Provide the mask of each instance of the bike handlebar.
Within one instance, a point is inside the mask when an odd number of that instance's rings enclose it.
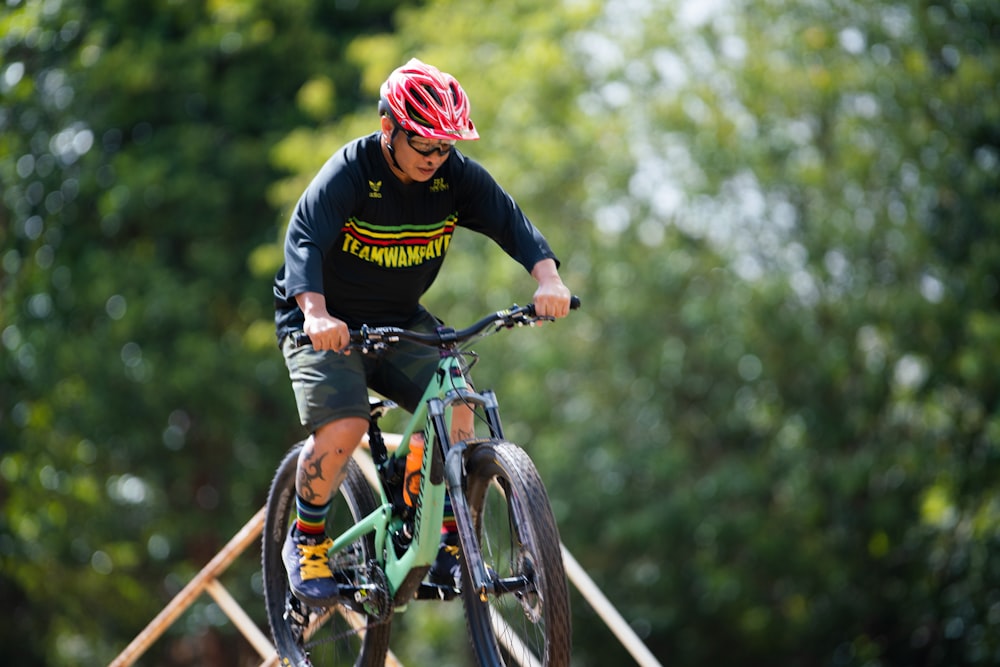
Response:
[[[523,306],[514,305],[509,308],[489,314],[468,327],[458,330],[447,327],[440,327],[434,332],[423,332],[388,326],[380,327],[371,327],[365,324],[359,329],[350,329],[351,346],[358,346],[364,352],[376,346],[390,344],[404,340],[434,347],[450,347],[469,340],[481,333],[492,325],[498,329],[532,324],[539,321],[547,321],[555,318],[536,315],[534,303]],[[298,347],[311,343],[308,335],[300,331],[291,334],[293,346]],[[575,311],[582,304],[578,296],[571,296],[570,309]]]

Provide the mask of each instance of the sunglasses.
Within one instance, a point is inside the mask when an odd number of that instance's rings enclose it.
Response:
[[[422,155],[428,157],[432,155],[436,152],[445,157],[449,154],[456,142],[453,140],[430,140],[415,133],[404,131],[407,143],[413,150]]]

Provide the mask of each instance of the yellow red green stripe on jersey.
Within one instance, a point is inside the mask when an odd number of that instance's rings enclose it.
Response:
[[[392,245],[427,244],[446,236],[451,236],[454,232],[457,220],[457,215],[453,214],[443,221],[426,225],[373,226],[355,218],[348,219],[341,231],[364,244],[388,246]]]
[[[348,220],[342,228],[343,238],[342,251],[364,261],[386,268],[396,268],[416,266],[428,261],[441,259],[447,251],[454,232],[457,215],[451,215],[442,222],[424,225],[376,226],[367,224],[355,218]]]

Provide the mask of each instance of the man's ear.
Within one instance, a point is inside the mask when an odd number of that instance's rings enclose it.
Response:
[[[381,116],[381,130],[382,134],[386,141],[389,141],[391,138],[393,128],[393,124],[391,120],[385,115]]]

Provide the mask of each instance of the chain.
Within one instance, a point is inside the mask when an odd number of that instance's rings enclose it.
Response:
[[[389,623],[392,617],[392,608],[387,591],[388,585],[382,570],[376,566],[369,565],[355,568],[369,584],[369,588],[359,588],[359,593],[364,592],[365,601],[358,600],[362,613],[368,622],[319,639],[303,642],[303,650],[324,644],[337,642],[352,636]],[[310,625],[322,625],[329,617],[338,612],[336,608],[322,608],[313,622],[309,623],[309,608],[290,595],[285,617],[293,627],[294,635],[302,639]],[[339,605],[345,609],[352,610],[344,605]]]

